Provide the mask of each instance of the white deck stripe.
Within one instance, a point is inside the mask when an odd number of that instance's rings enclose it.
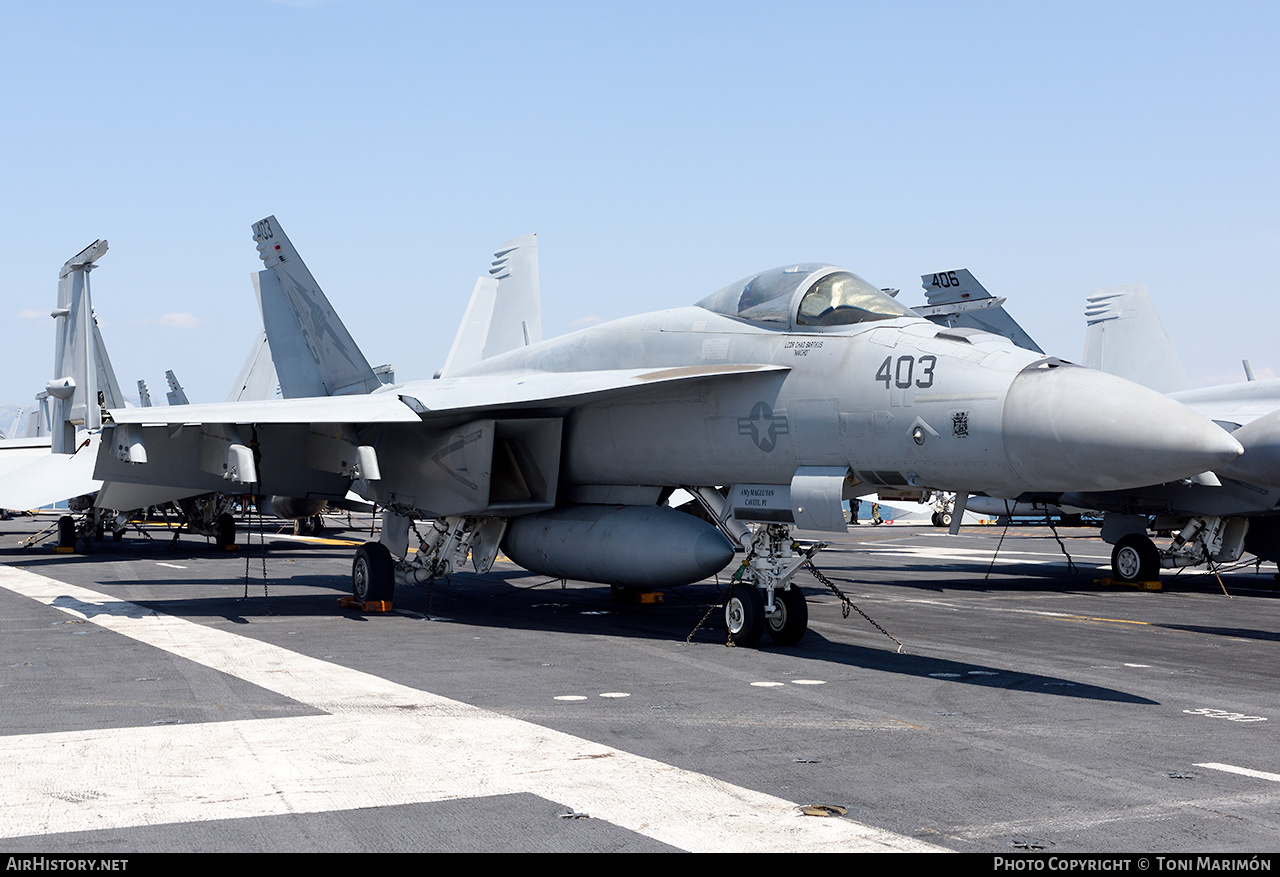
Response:
[[[1255,778],[1267,780],[1275,782],[1280,782],[1280,774],[1262,771],[1241,767],[1220,763],[1201,763],[1194,766],[1228,772]]]
[[[302,812],[317,812],[518,793],[535,794],[681,849],[693,851],[937,851],[942,848],[849,820],[801,816],[795,803],[415,689],[228,632],[206,627],[22,570],[0,567],[0,586],[127,636],[325,711],[322,716],[8,736],[0,740],[0,836],[8,837]]]

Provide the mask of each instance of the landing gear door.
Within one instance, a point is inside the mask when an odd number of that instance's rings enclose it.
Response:
[[[842,492],[849,472],[848,467],[800,467],[795,472],[790,487],[790,500],[795,524],[802,529],[846,533],[848,526],[844,516]]]
[[[848,532],[843,510],[843,492],[849,472],[848,467],[800,467],[796,471],[790,484],[737,484],[728,492],[734,518],[742,522],[774,524],[792,524],[804,529],[831,532]]]

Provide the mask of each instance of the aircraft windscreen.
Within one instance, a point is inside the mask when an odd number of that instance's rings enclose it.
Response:
[[[797,325],[826,326],[846,325],[912,315],[912,311],[856,275],[845,272],[837,272],[822,278],[801,299],[796,318]]]
[[[728,286],[699,302],[698,305],[718,313],[749,320],[788,323],[790,318],[790,305],[796,289],[812,274],[826,266],[819,264],[801,264],[766,271],[737,282]]]
[[[909,316],[914,313],[858,276],[820,263],[810,263],[773,269],[731,284],[703,300],[698,305],[714,312],[755,322],[790,323],[794,298],[807,280],[817,274],[828,271],[802,295],[796,314],[796,324],[810,326],[838,326]]]

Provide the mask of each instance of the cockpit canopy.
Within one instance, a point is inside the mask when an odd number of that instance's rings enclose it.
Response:
[[[832,266],[813,263],[777,268],[757,274],[728,286],[697,303],[701,307],[728,316],[753,322],[764,322],[795,326],[841,326],[915,315],[912,311],[853,273]]]

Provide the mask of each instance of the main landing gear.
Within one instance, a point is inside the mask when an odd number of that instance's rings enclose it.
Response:
[[[487,573],[494,563],[506,524],[505,519],[492,518],[450,517],[430,522],[425,535],[419,531],[411,516],[388,511],[383,514],[382,524],[383,534],[382,541],[365,543],[357,550],[352,569],[352,592],[356,602],[391,601],[397,583],[413,584],[443,578],[462,568],[469,557],[478,573]],[[418,540],[418,551],[411,555],[408,551],[408,539],[410,528]],[[405,559],[396,561],[397,554]]]
[[[725,605],[725,620],[730,642],[737,646],[750,647],[756,646],[765,632],[776,645],[789,646],[799,643],[807,629],[808,611],[803,593],[793,580],[795,575],[826,544],[820,542],[803,545],[791,539],[789,526],[769,524],[759,526],[750,536],[747,555],[736,574]]]
[[[1161,565],[1159,552],[1152,540],[1144,534],[1131,533],[1123,537],[1115,544],[1112,554],[1112,569],[1114,578],[1119,581],[1129,583],[1154,581],[1158,579]]]
[[[1178,568],[1208,563],[1229,563],[1238,560],[1243,553],[1250,522],[1247,517],[1199,516],[1172,523],[1181,526],[1167,549],[1159,549],[1145,531],[1128,532],[1116,540],[1112,554],[1112,573],[1116,580],[1129,583],[1156,581],[1162,568]],[[1165,529],[1158,518],[1154,525],[1158,529]]]
[[[395,564],[387,548],[379,542],[366,542],[357,549],[352,570],[352,589],[355,600],[361,604],[378,601],[391,601],[395,584]]]

